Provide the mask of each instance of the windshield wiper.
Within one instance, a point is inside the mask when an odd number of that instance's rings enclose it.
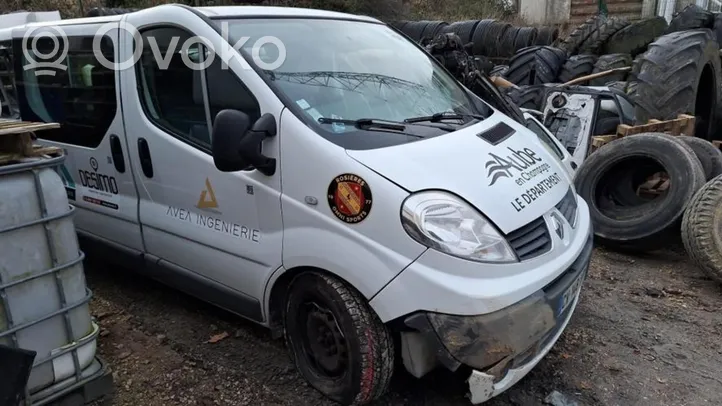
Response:
[[[483,120],[485,118],[483,116],[472,114],[462,114],[446,112],[436,113],[432,115],[415,117],[405,119],[404,122],[408,123],[429,122],[439,122],[445,120],[462,120],[467,118],[471,118],[479,120]]]
[[[354,126],[361,129],[375,128],[399,131],[404,131],[406,128],[405,124],[375,119],[365,118],[354,120],[335,118],[320,117],[322,118],[318,118],[318,122],[322,124],[345,124]]]

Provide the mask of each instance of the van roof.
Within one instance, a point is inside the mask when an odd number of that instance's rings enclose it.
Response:
[[[222,17],[227,18],[258,17],[286,17],[342,19],[373,22],[379,23],[381,21],[371,17],[338,12],[313,9],[290,7],[256,6],[216,6],[214,7],[191,7],[210,18]],[[64,25],[83,24],[104,23],[118,21],[123,18],[123,14],[119,15],[92,17],[86,17],[53,21],[28,23],[25,27],[34,27],[54,25]],[[156,8],[181,7],[188,7],[183,5],[173,4],[166,4],[138,11],[139,12]]]

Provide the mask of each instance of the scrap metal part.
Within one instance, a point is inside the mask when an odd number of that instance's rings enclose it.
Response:
[[[414,376],[421,377],[438,366],[443,366],[452,371],[469,371],[468,382],[473,403],[481,403],[503,392],[515,384],[535,366],[551,349],[570,320],[577,303],[581,286],[586,277],[593,247],[591,231],[586,243],[576,259],[563,274],[546,286],[520,302],[494,312],[480,315],[455,315],[432,312],[418,312],[403,318],[402,345],[402,356],[406,369]]]
[[[588,154],[593,132],[597,106],[593,96],[588,94],[571,94],[560,91],[553,91],[547,96],[543,123],[562,144],[572,157],[572,161],[579,167]]]
[[[624,92],[610,87],[595,87],[575,86],[573,87],[549,87],[546,91],[543,104],[544,116],[543,123],[562,144],[572,157],[572,161],[578,168],[591,152],[592,137],[595,135],[602,117],[617,119],[619,124],[634,124],[634,104]]]
[[[494,66],[488,59],[482,57],[470,55],[467,51],[470,44],[464,44],[455,33],[442,33],[423,44],[427,52],[435,58],[461,83],[472,93],[499,111],[520,123],[524,123],[524,118],[520,108],[509,101],[489,79],[488,74]]]
[[[495,376],[488,373],[473,370],[467,381],[469,386],[470,396],[470,400],[472,404],[478,404],[483,403],[502,393],[517,383],[524,377],[547,355],[558,340],[571,319],[572,313],[571,311],[558,331],[543,349],[541,349],[533,359],[522,366],[514,369],[509,369],[501,380],[497,382]],[[577,293],[571,306],[572,310],[576,308],[579,298],[579,293]]]

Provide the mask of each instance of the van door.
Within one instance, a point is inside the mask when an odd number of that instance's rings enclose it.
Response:
[[[43,143],[64,148],[67,154],[66,162],[59,171],[65,182],[69,201],[78,208],[74,220],[79,233],[136,253],[142,252],[143,246],[138,214],[138,199],[129,158],[118,92],[121,79],[111,64],[119,55],[117,28],[104,34],[98,44],[98,52],[94,51],[94,35],[102,25],[93,24],[52,26],[48,24],[14,32],[13,47],[17,95],[21,118],[26,121],[55,122],[61,124],[59,129],[41,131],[37,133]],[[60,38],[56,49],[56,42],[48,35]],[[55,51],[57,57],[46,58]],[[51,67],[37,62],[50,62]]]
[[[243,71],[234,60],[225,68],[217,57],[207,69],[192,69],[190,63],[205,55],[207,49],[197,42],[190,46],[182,46],[194,36],[206,38],[215,46],[221,45],[221,37],[202,19],[187,9],[176,7],[134,13],[127,16],[127,22],[138,29],[142,40],[142,53],[134,68],[122,71],[124,112],[131,149],[131,158],[137,182],[140,187],[140,216],[148,253],[159,258],[161,264],[175,272],[159,275],[167,282],[215,304],[255,320],[262,320],[260,301],[269,275],[281,266],[282,223],[280,209],[280,169],[271,177],[254,170],[226,174],[217,170],[211,155],[211,130],[215,116],[222,108],[244,111],[254,121],[263,113],[271,113],[278,119],[283,108],[280,102],[268,96],[269,90],[252,70]],[[264,148],[265,155],[278,157],[278,144],[272,140]],[[127,60],[131,58],[133,36],[129,33],[124,36],[128,45],[123,45]]]

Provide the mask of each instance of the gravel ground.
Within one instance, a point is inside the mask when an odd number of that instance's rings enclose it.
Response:
[[[542,405],[549,394],[557,390],[580,405],[645,405],[664,406],[722,405],[722,311],[722,289],[693,266],[679,249],[646,257],[632,257],[596,249],[580,303],[568,328],[550,354],[521,383],[487,404],[491,406],[512,405]],[[102,328],[99,352],[111,365],[116,386],[115,398],[105,403],[113,405],[332,405],[306,384],[293,367],[280,340],[272,340],[265,329],[131,272],[92,259],[86,266],[88,282],[95,295],[91,308]],[[469,405],[463,378],[442,370],[417,380],[398,369],[389,392],[377,405]]]

